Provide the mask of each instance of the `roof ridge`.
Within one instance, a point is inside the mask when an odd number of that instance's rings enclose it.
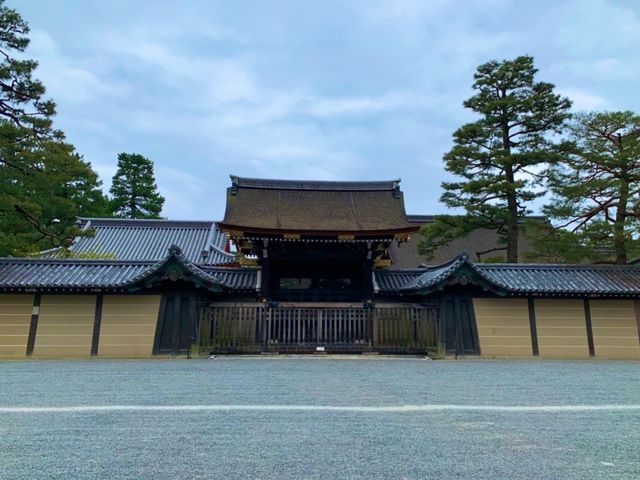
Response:
[[[153,260],[121,260],[109,258],[76,258],[70,257],[64,258],[42,257],[0,257],[0,263],[5,264],[32,263],[30,264],[61,264],[76,265],[89,264],[101,265],[116,264],[125,266],[126,265],[152,265],[157,262]]]
[[[268,189],[302,190],[347,191],[383,191],[396,189],[401,181],[401,179],[361,181],[308,180],[284,179],[270,179],[246,177],[242,177],[230,175],[233,187],[247,188]]]
[[[162,223],[167,224],[176,223],[181,224],[185,223],[198,224],[216,224],[219,222],[215,220],[191,219],[166,219],[162,218],[156,219],[126,218],[108,217],[77,217],[77,220],[85,222],[92,222],[115,223],[113,224],[122,223],[136,223],[145,224]]]
[[[481,269],[498,268],[506,269],[511,268],[520,270],[529,268],[534,269],[576,269],[587,270],[591,269],[596,270],[640,270],[640,265],[630,264],[565,264],[557,263],[553,264],[533,263],[475,263],[473,264]]]

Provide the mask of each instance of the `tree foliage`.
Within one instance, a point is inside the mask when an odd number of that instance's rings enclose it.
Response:
[[[538,252],[572,261],[614,261],[621,264],[627,263],[629,256],[640,254],[640,244],[638,237],[640,226],[640,116],[629,111],[580,114],[576,117],[570,128],[570,138],[574,145],[574,152],[551,170],[550,185],[553,195],[551,202],[543,210],[560,227],[548,235],[541,236],[537,246]]]
[[[554,142],[554,134],[560,133],[569,117],[570,100],[554,93],[554,85],[536,80],[536,70],[532,56],[521,56],[513,60],[491,61],[479,66],[474,76],[474,95],[463,103],[465,107],[480,115],[477,121],[464,125],[453,134],[454,146],[444,157],[446,171],[461,179],[441,184],[444,190],[440,200],[449,208],[464,208],[466,215],[458,217],[439,216],[434,223],[425,225],[421,231],[423,237],[418,250],[430,258],[436,249],[479,228],[485,228],[497,231],[501,245],[494,250],[506,250],[507,262],[518,262],[519,220],[529,212],[528,207],[532,201],[543,194],[544,168],[559,161],[566,146],[563,142]]]
[[[74,225],[76,215],[101,215],[105,213],[106,201],[100,190],[100,183],[90,165],[77,154],[72,146],[64,142],[64,134],[52,128],[52,117],[55,113],[55,104],[46,97],[43,83],[32,77],[38,62],[23,58],[23,54],[29,43],[28,34],[29,28],[18,12],[5,6],[4,0],[0,0],[0,255],[26,254],[49,248],[69,245],[78,230]]]
[[[51,118],[55,113],[55,105],[53,101],[45,98],[45,88],[39,80],[33,78],[33,73],[37,66],[37,62],[30,59],[16,58],[15,54],[24,52],[29,44],[29,27],[16,10],[7,7],[4,0],[0,0],[0,118],[7,120],[17,126],[25,129],[24,134],[34,134],[38,137],[60,134],[51,130],[52,123]]]
[[[158,192],[154,174],[154,166],[152,161],[139,154],[119,153],[118,158],[118,169],[113,178],[112,185],[110,192],[112,196],[111,205],[114,216],[129,218],[160,218],[161,211],[165,200]]]
[[[107,202],[100,188],[100,182],[89,164],[76,153],[74,147],[59,140],[38,140],[31,136],[23,136],[20,129],[3,120],[0,124],[0,155],[12,166],[0,165],[0,255],[26,255],[54,247],[67,247],[80,232],[75,223],[77,216],[103,216],[107,211]]]

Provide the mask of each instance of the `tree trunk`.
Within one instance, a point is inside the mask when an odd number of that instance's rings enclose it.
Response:
[[[129,206],[130,210],[129,214],[130,218],[137,218],[137,211],[136,194],[135,190],[132,190],[131,195],[129,201]]]
[[[624,177],[620,179],[621,184],[619,200],[616,209],[616,216],[613,231],[614,229],[614,247],[617,264],[627,264],[627,255],[625,237],[625,224],[629,195],[629,181]]]
[[[509,184],[506,192],[507,208],[508,212],[507,221],[507,263],[518,263],[518,212],[517,197],[515,187],[515,181],[513,167],[509,162],[505,167],[505,178]],[[511,144],[509,135],[510,131],[506,114],[501,123],[503,149],[510,158],[511,150]],[[502,90],[502,97],[506,96],[506,91]]]
[[[518,221],[518,213],[516,193],[514,188],[510,187],[507,193],[507,207],[508,211],[507,224],[507,262],[512,263],[518,263],[518,238],[519,234]],[[508,165],[505,169],[506,180],[513,186],[515,180],[512,166]]]

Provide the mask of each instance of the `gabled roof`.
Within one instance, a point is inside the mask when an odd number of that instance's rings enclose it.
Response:
[[[606,265],[526,264],[472,263],[465,253],[441,265],[411,270],[374,270],[375,280],[379,293],[427,294],[454,284],[474,284],[499,294],[516,295],[520,294],[539,295],[640,297],[640,265]]]
[[[40,290],[69,291],[94,290],[132,291],[152,287],[165,281],[185,280],[199,287],[213,291],[254,291],[257,284],[257,269],[202,266],[190,262],[177,246],[172,246],[165,258],[157,262],[145,261],[131,261],[96,259],[0,258],[0,290],[9,291]]]
[[[217,227],[216,223],[211,221],[190,221],[102,218],[78,218],[81,229],[94,231],[95,235],[78,236],[67,252],[56,249],[43,252],[43,256],[57,258],[70,253],[71,258],[81,258],[93,255],[118,260],[143,261],[158,261],[166,256],[167,249],[172,245],[178,245],[190,262],[211,265],[219,265],[234,262],[236,257],[225,251],[226,237]]]
[[[392,281],[382,278],[375,278],[378,285],[382,282],[385,287],[391,286],[395,291],[418,294],[428,294],[450,285],[475,285],[485,290],[501,295],[509,294],[509,290],[506,286],[496,282],[484,275],[480,269],[470,261],[466,254],[461,254],[446,263],[436,266],[411,271],[411,274],[403,276],[404,283],[398,284],[398,275],[392,275]]]
[[[227,202],[224,220],[219,224],[221,229],[231,232],[278,234],[321,235],[335,235],[346,234],[368,236],[375,235],[392,236],[397,233],[407,233],[416,231],[418,227],[407,223],[402,193],[399,189],[399,180],[358,182],[339,182],[255,179],[231,176],[232,185],[227,192]]]

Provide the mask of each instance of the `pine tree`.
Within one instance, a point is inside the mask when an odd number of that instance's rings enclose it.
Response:
[[[45,90],[43,83],[31,77],[38,64],[35,60],[24,59],[22,54],[27,47],[30,41],[28,37],[29,27],[16,10],[6,7],[4,0],[0,0],[0,56],[2,60],[0,64],[0,118],[8,121],[19,127],[24,128],[23,135],[33,134],[38,137],[60,135],[51,129],[51,118],[55,113],[55,105],[53,101],[44,98]],[[13,54],[18,53],[18,58]]]
[[[52,128],[52,117],[55,113],[55,104],[45,97],[45,89],[42,83],[32,77],[38,62],[23,57],[29,43],[28,26],[18,12],[5,6],[4,0],[0,1],[0,255],[17,255],[31,253],[48,248],[69,245],[76,234],[83,234],[75,226],[76,215],[105,214],[106,200],[100,189],[100,183],[90,164],[84,161],[64,139],[63,133]]]
[[[107,214],[107,200],[100,187],[100,181],[88,162],[75,152],[74,147],[59,140],[38,140],[31,136],[23,137],[22,130],[6,121],[0,121],[0,157],[12,166],[0,166],[0,256],[33,254],[46,249],[57,247],[68,247],[76,235],[83,234],[75,224],[76,216],[102,216]]]
[[[479,120],[462,126],[453,134],[454,146],[444,157],[446,170],[462,180],[442,183],[444,192],[440,198],[448,208],[464,208],[467,215],[458,217],[440,216],[433,223],[425,225],[421,231],[423,238],[418,248],[423,255],[432,256],[435,249],[465,235],[478,228],[485,228],[497,231],[501,245],[494,250],[506,250],[507,262],[517,262],[519,258],[518,248],[521,218],[528,214],[530,202],[543,194],[544,170],[547,165],[557,163],[567,145],[551,141],[553,134],[561,133],[569,116],[570,101],[554,93],[554,86],[549,83],[536,81],[536,70],[532,56],[521,56],[513,60],[491,61],[479,66],[475,74],[473,87],[476,94],[464,102],[464,106],[481,116]]]
[[[553,195],[551,203],[543,210],[559,227],[549,235],[540,236],[536,246],[540,253],[570,261],[614,261],[620,264],[626,264],[630,255],[640,254],[640,165],[640,116],[630,111],[580,114],[570,127],[570,138],[575,144],[575,151],[551,170],[550,185]]]
[[[139,154],[119,153],[118,158],[118,168],[116,174],[114,175],[110,192],[112,196],[111,205],[114,216],[128,218],[161,218],[160,216],[165,199],[158,192],[154,174],[154,166],[152,161]]]

